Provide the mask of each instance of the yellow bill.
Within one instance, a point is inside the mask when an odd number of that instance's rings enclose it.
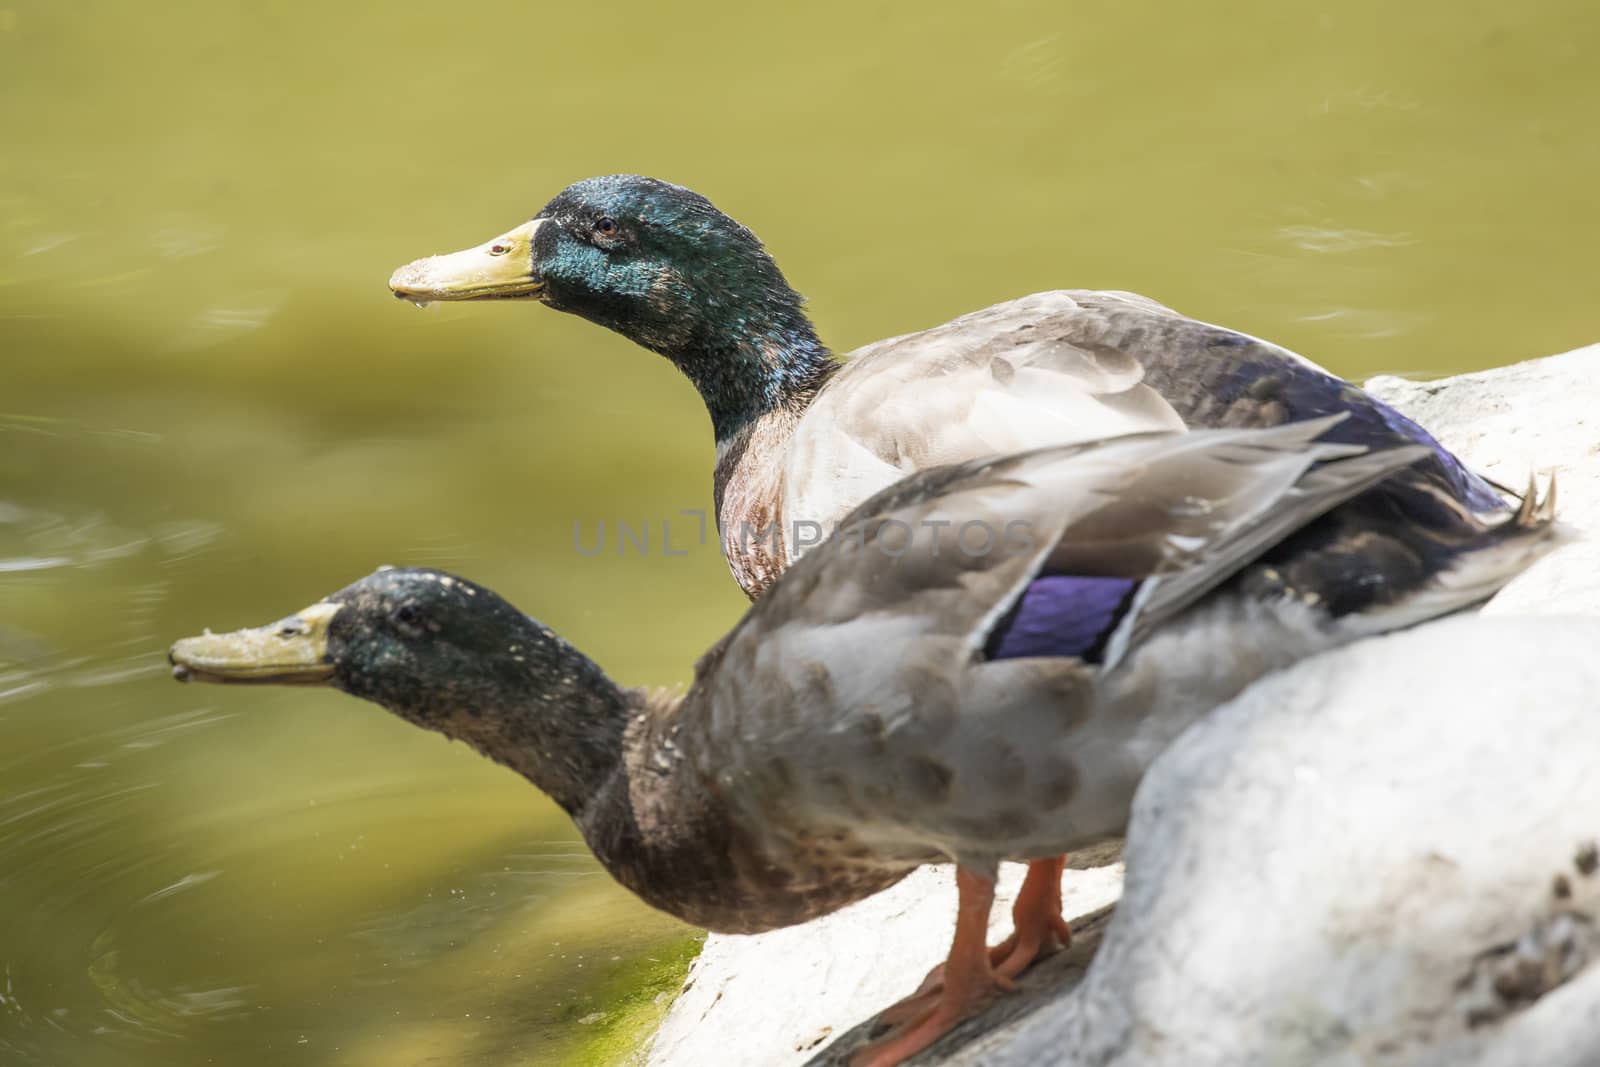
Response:
[[[321,685],[330,683],[334,669],[328,653],[328,627],[343,605],[323,601],[271,625],[221,634],[207,634],[177,641],[168,652],[175,679],[182,681],[292,685]]]
[[[545,286],[533,271],[532,242],[543,219],[534,219],[476,247],[457,252],[418,259],[396,270],[390,278],[389,286],[396,297],[424,305],[430,302],[529,297],[537,295]]]

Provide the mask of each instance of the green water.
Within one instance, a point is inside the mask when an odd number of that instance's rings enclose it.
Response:
[[[162,649],[182,633],[268,621],[386,562],[443,565],[487,583],[557,627],[627,683],[677,683],[742,605],[714,549],[587,559],[573,550],[573,522],[658,521],[708,504],[711,441],[697,398],[666,364],[594,328],[533,306],[405,307],[382,284],[401,261],[478,242],[524,219],[573,178],[626,169],[691,183],[763,234],[839,349],[936,322],[1004,297],[1055,286],[1136,288],[1197,316],[1277,339],[1353,377],[1382,370],[1445,373],[1557,351],[1600,338],[1592,265],[1600,239],[1600,10],[1587,0],[1538,3],[890,4],[708,5],[167,4],[0,0],[0,1064],[32,1066],[568,1064],[611,1058],[681,969],[686,931],[611,886],[553,807],[521,781],[464,750],[334,693],[179,688],[165,677]]]

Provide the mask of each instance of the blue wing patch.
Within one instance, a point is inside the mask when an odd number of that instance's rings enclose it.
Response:
[[[1014,607],[989,634],[985,648],[986,658],[1073,657],[1095,662],[1106,641],[1127,610],[1139,581],[1127,578],[1041,575],[1028,586]]]

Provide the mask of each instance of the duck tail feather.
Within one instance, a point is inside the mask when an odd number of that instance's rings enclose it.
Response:
[[[1553,470],[1549,477],[1548,485],[1544,500],[1539,509],[1537,517],[1542,523],[1551,523],[1555,521],[1557,497],[1557,475]]]
[[[1550,474],[1544,492],[1539,492],[1537,473],[1530,471],[1527,488],[1520,494],[1520,502],[1510,522],[1517,529],[1532,529],[1552,523],[1555,519],[1557,500],[1557,475],[1553,470]]]
[[[1486,529],[1462,546],[1456,561],[1408,597],[1371,614],[1357,626],[1378,631],[1404,627],[1481,604],[1545,556],[1577,538],[1577,531],[1556,519],[1556,493],[1553,475],[1543,495],[1531,484],[1514,515]]]
[[[1525,528],[1537,523],[1539,512],[1539,497],[1536,473],[1530,470],[1527,486],[1521,495],[1521,500],[1512,520],[1516,526]]]

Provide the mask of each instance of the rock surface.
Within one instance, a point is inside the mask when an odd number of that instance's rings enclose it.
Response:
[[[1059,1002],[967,1047],[960,1061],[1007,1067],[1048,1062],[1061,1065],[1478,1064],[1501,1052],[1522,1063],[1592,1065],[1600,1059],[1600,967],[1584,968],[1600,951],[1600,877],[1593,859],[1600,823],[1600,619],[1465,617],[1370,641],[1309,660],[1260,683],[1186,733],[1153,767],[1139,793],[1130,827],[1125,892],[1086,979]],[[1544,1033],[1563,1019],[1568,1032],[1542,1056],[1527,1058],[1526,1033]]]
[[[1136,804],[1125,903],[1109,922],[1102,911],[1121,891],[1121,865],[1069,871],[1063,885],[1077,935],[1074,947],[1026,974],[1022,992],[1000,1001],[915,1061],[954,1064],[1382,1064],[1600,1064],[1600,967],[1588,967],[1600,925],[1600,876],[1584,872],[1587,843],[1600,836],[1600,621],[1477,618],[1450,620],[1320,657],[1261,683],[1187,734],[1152,770]],[[884,894],[811,924],[755,937],[712,937],[647,1054],[650,1065],[837,1063],[865,1032],[842,1033],[912,989],[948,947],[955,904],[950,871],[926,868]],[[1503,483],[1521,488],[1533,471],[1558,475],[1562,520],[1581,530],[1600,531],[1600,417],[1589,410],[1600,396],[1600,345],[1568,354],[1430,383],[1378,378],[1367,387],[1418,420],[1461,457]],[[1484,615],[1600,614],[1600,536],[1567,547],[1518,578],[1485,609]],[[994,929],[1003,933],[1021,869],[1003,875]]]

